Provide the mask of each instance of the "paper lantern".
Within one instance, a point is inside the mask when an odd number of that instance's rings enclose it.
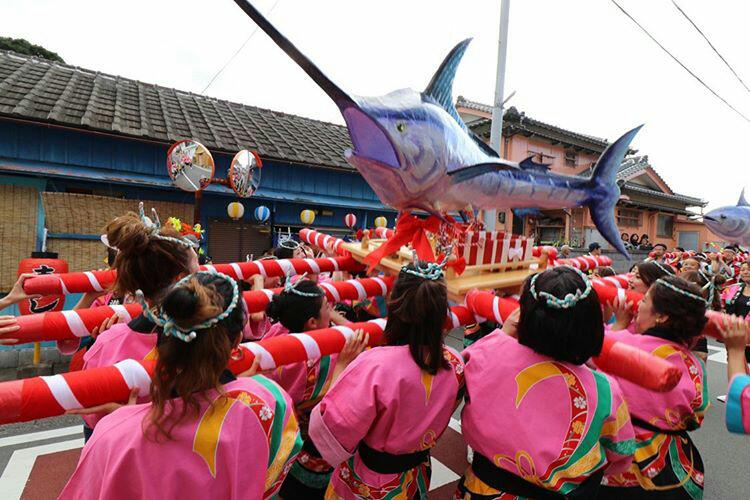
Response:
[[[344,222],[345,221],[346,226],[351,229],[355,226],[357,222],[357,218],[355,214],[350,213],[345,216]]]
[[[19,276],[24,273],[31,273],[40,275],[53,274],[62,274],[68,272],[68,262],[57,258],[59,254],[52,252],[32,252],[31,258],[21,260],[19,264],[18,271]],[[22,315],[42,313],[50,311],[60,311],[64,308],[65,297],[61,295],[50,295],[38,298],[25,300],[18,303],[18,307]]]
[[[270,215],[270,209],[263,205],[256,207],[254,212],[254,216],[257,221],[261,223],[265,222],[269,219]]]
[[[244,207],[242,203],[238,202],[230,202],[227,207],[227,212],[230,218],[234,220],[238,220],[242,218],[244,214]]]
[[[386,227],[387,225],[387,221],[386,217],[382,216],[378,216],[374,221],[375,227]]]
[[[308,225],[312,224],[314,222],[315,218],[315,213],[314,211],[309,209],[304,209],[300,214],[300,220],[301,220],[303,224]]]

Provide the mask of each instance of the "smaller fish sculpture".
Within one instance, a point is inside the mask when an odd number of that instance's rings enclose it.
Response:
[[[750,247],[750,204],[745,198],[745,192],[743,188],[736,206],[729,206],[721,207],[711,211],[703,216],[704,223],[713,233],[723,238],[729,242],[745,247]]]

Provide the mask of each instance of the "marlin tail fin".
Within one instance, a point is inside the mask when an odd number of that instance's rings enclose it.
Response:
[[[623,159],[628,152],[630,143],[643,125],[629,131],[607,147],[598,160],[589,183],[591,195],[587,202],[592,218],[597,229],[606,240],[623,255],[629,258],[616,223],[615,215],[616,205],[620,197],[620,189],[616,182],[616,177]]]

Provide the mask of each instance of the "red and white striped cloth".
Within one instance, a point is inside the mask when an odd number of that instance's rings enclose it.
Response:
[[[597,282],[606,285],[613,286],[617,288],[628,289],[630,276],[629,274],[622,274],[613,276],[593,279],[592,282]]]
[[[528,238],[499,231],[467,231],[457,246],[456,251],[458,256],[464,258],[467,266],[493,264],[506,264],[530,260],[533,256],[533,241]]]
[[[201,270],[211,270],[220,272],[240,280],[246,280],[256,275],[261,275],[265,277],[281,277],[291,274],[316,273],[339,271],[361,271],[365,267],[348,256],[344,257],[312,259],[299,259],[259,260],[248,262],[209,265],[201,266]],[[24,290],[27,294],[54,295],[65,295],[75,293],[100,292],[108,289],[115,282],[116,272],[112,270],[45,275],[27,279],[24,283]]]
[[[300,239],[309,244],[322,250],[336,253],[337,255],[346,256],[349,254],[342,245],[345,243],[342,239],[307,228],[303,228],[299,232]]]
[[[89,336],[93,328],[100,326],[103,321],[116,314],[120,317],[122,322],[127,322],[141,313],[141,307],[138,303],[125,305],[103,306],[85,309],[43,313],[33,315],[21,316],[16,319],[20,329],[4,336],[11,338],[18,339],[20,343],[67,340]],[[357,279],[345,281],[323,283],[319,285],[325,292],[329,302],[337,303],[347,300],[363,300],[369,297],[386,296],[392,287],[396,277],[377,277],[373,278]],[[282,288],[249,291],[242,293],[249,314],[265,311],[274,294],[280,293]]]

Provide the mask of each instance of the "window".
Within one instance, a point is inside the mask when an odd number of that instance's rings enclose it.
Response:
[[[673,235],[673,229],[674,217],[670,215],[659,214],[657,220],[657,236],[671,238]]]
[[[570,167],[576,167],[577,163],[577,156],[576,152],[571,150],[567,150],[566,152],[565,150],[565,156],[564,158],[565,166]]]
[[[640,227],[641,223],[641,212],[637,210],[629,209],[618,209],[617,220],[618,226],[623,227]]]

